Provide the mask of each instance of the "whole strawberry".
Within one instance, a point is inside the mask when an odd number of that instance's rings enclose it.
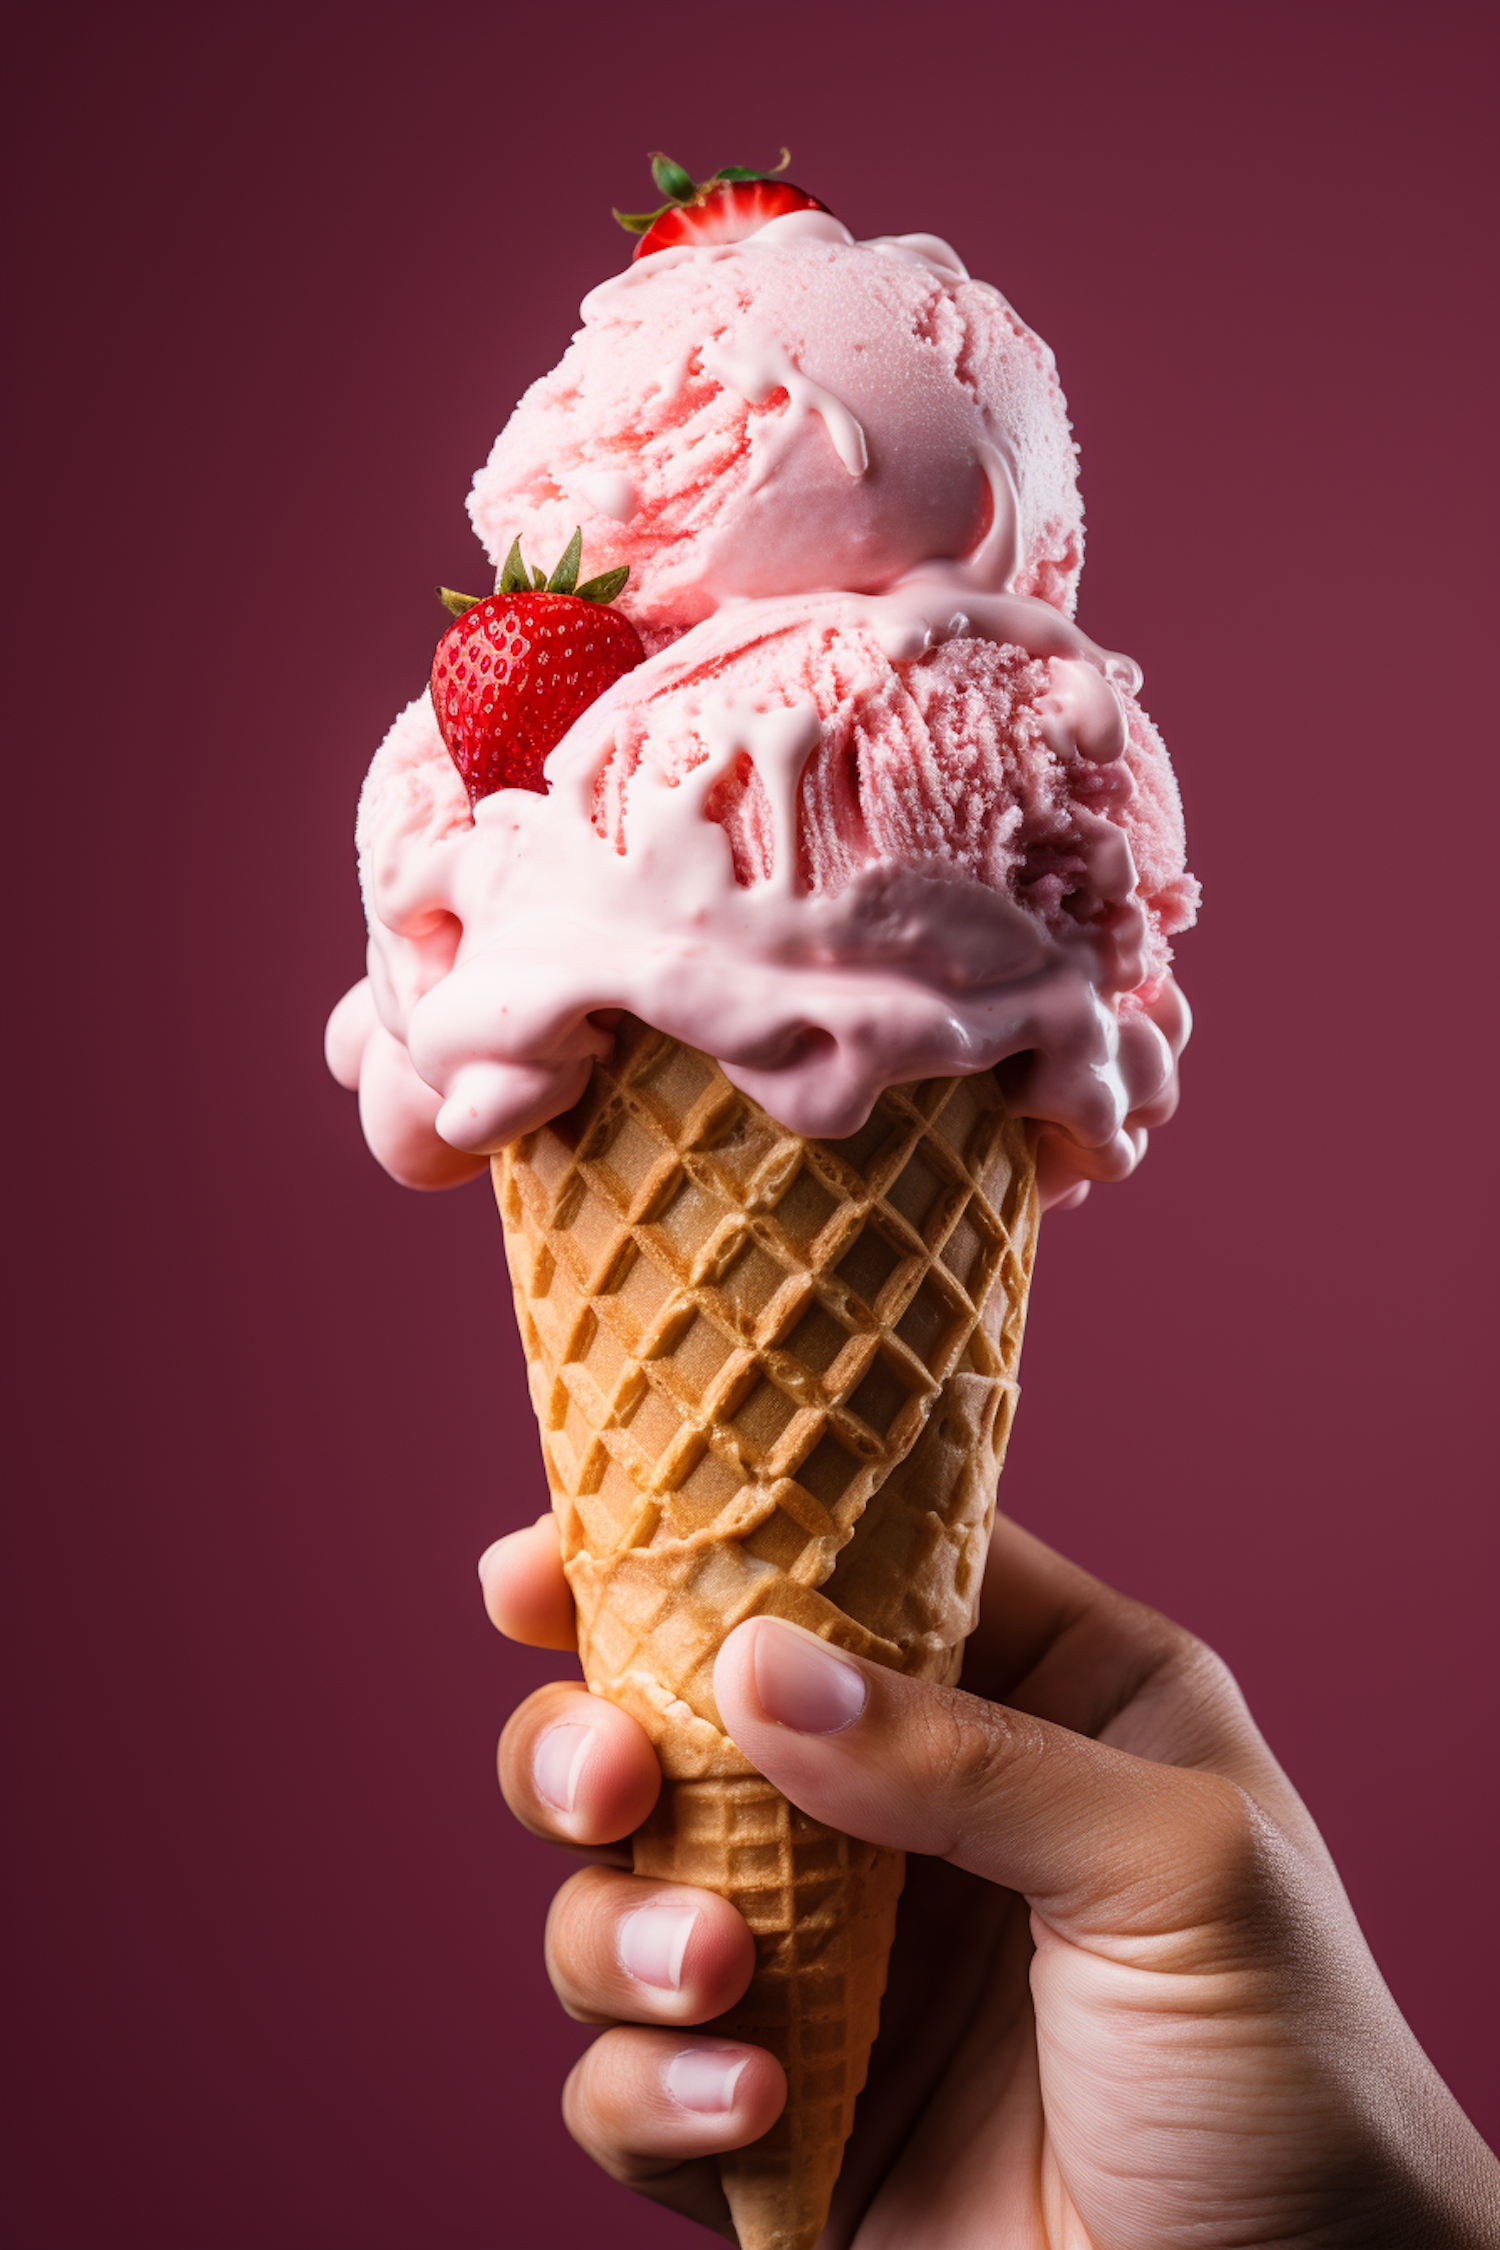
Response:
[[[636,260],[670,247],[727,243],[745,239],[773,219],[795,210],[823,210],[827,207],[806,192],[777,177],[791,160],[786,150],[772,173],[760,173],[744,167],[725,167],[702,183],[695,183],[685,169],[659,152],[651,159],[653,178],[668,202],[657,211],[643,214],[613,214],[621,225],[641,237],[633,254]]]
[[[439,588],[440,597],[457,619],[438,645],[431,672],[431,697],[440,730],[473,805],[501,788],[524,788],[545,794],[544,761],[576,717],[611,684],[642,661],[646,650],[627,618],[607,606],[627,583],[628,568],[618,568],[577,586],[582,536],[577,530],[552,576],[527,569],[515,540],[493,595],[473,597]]]

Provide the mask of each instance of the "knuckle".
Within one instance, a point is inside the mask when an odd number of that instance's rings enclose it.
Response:
[[[1204,1774],[1198,1777],[1202,1795],[1199,1816],[1199,1833],[1207,1869],[1225,1915],[1234,1920],[1255,1920],[1280,1886],[1284,1843],[1275,1825],[1246,1789],[1219,1774]]]
[[[1166,1614],[1146,1604],[1132,1601],[1123,1608],[1122,1617],[1129,1638],[1139,1652],[1147,1676],[1160,1676],[1191,1665],[1196,1652],[1205,1648],[1191,1631]]]
[[[1228,1737],[1255,1731],[1241,1690],[1226,1660],[1198,1636],[1159,1613],[1142,1608],[1135,1635],[1140,1654],[1138,1669],[1131,1685],[1131,1700],[1150,1698],[1177,1715],[1178,1721],[1191,1720],[1193,1738],[1204,1743],[1222,1742]]]
[[[1227,1662],[1211,1646],[1187,1631],[1178,1628],[1178,1639],[1167,1665],[1174,1681],[1201,1703],[1207,1703],[1219,1710],[1239,1709],[1244,1701],[1237,1681]]]
[[[1001,1778],[1029,1755],[1034,1731],[1013,1714],[956,1693],[931,1699],[926,1712],[928,1765],[941,1793],[961,1807],[973,1805],[988,1796]]]

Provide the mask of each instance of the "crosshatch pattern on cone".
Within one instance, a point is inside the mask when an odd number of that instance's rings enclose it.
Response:
[[[729,1630],[752,1614],[778,1614],[860,1654],[919,1676],[954,1681],[974,1619],[1015,1387],[1036,1229],[1033,1143],[987,1074],[889,1089],[860,1131],[841,1141],[806,1141],[784,1130],[704,1056],[627,1018],[576,1109],[516,1143],[493,1165],[532,1389],[590,1688],[636,1715],[656,1744],[667,1779],[656,1809],[633,1841],[638,1873],[707,1887],[732,1901],[755,1933],[757,1964],[747,1994],[717,2027],[771,2049],[787,2071],[788,2104],[770,2134],[718,2162],[742,2250],[811,2250],[822,2230],[875,2036],[903,1870],[902,1855],[844,1837],[808,1818],[755,1773],[724,1733],[712,1695],[713,1661]]]
[[[635,1871],[658,1880],[722,1889],[726,1870],[732,1870],[732,1898],[757,1939],[757,1971],[742,2001],[706,2029],[766,2048],[781,2062],[796,2093],[770,2131],[750,2149],[723,2160],[743,2241],[775,2242],[779,2231],[795,2240],[799,2226],[815,2242],[874,2044],[904,1868],[903,1854],[850,1839],[809,1818],[760,1777],[669,1783],[636,1841]]]
[[[590,1681],[643,1720],[675,1776],[750,1770],[723,1737],[711,1692],[712,1657],[732,1625],[757,1612],[781,1614],[859,1653],[927,1676],[951,1677],[973,1616],[994,1488],[1011,1414],[1036,1226],[1031,1144],[988,1074],[889,1089],[859,1132],[842,1141],[807,1141],[780,1128],[706,1057],[628,1020],[575,1111],[519,1141],[495,1163],[519,1318]]]

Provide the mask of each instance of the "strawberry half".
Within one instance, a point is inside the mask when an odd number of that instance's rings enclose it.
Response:
[[[669,200],[657,211],[644,214],[613,214],[622,227],[641,236],[633,254],[636,260],[672,246],[732,243],[746,238],[774,219],[794,210],[826,210],[819,200],[777,176],[791,160],[785,149],[773,173],[759,173],[743,167],[725,167],[700,184],[672,160],[659,153],[651,159],[655,182]]]
[[[577,587],[582,535],[577,531],[551,578],[523,564],[519,539],[513,544],[494,594],[475,598],[440,588],[438,594],[457,619],[436,650],[431,675],[431,697],[439,728],[473,804],[500,789],[518,787],[545,794],[544,760],[580,713],[614,682],[644,659],[644,645],[627,618],[607,606],[626,584],[629,568],[618,568]]]

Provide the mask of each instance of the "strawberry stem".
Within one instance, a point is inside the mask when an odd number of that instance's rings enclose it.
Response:
[[[550,578],[542,570],[529,568],[522,557],[520,536],[513,541],[499,576],[495,593],[540,592],[567,595],[595,604],[608,605],[622,591],[630,576],[629,565],[619,566],[578,584],[582,550],[581,527],[577,527]],[[434,592],[452,616],[458,618],[491,596],[472,596],[439,585]]]

